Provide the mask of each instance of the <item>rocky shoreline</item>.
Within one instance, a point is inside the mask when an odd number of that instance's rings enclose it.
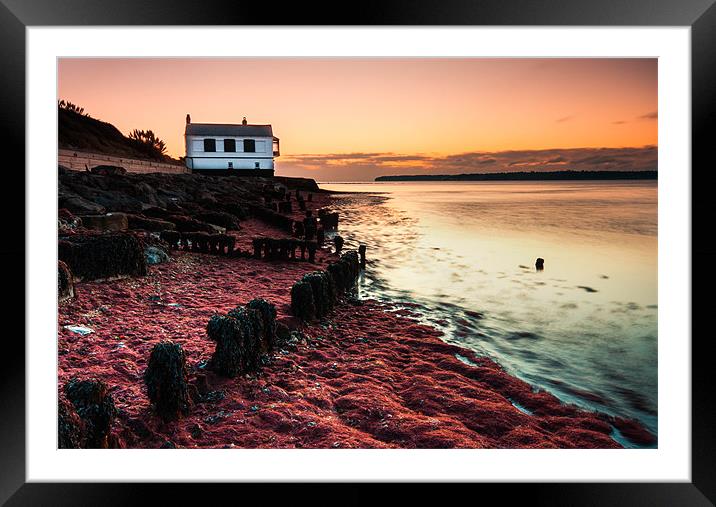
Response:
[[[440,330],[417,323],[406,310],[382,303],[355,299],[350,293],[358,254],[341,264],[340,242],[329,242],[334,218],[322,220],[318,210],[329,210],[333,198],[309,181],[268,181],[183,175],[126,175],[107,170],[93,174],[60,170],[59,203],[59,241],[67,243],[61,257],[58,332],[60,423],[60,445],[66,447],[191,448],[454,448],[619,448],[614,432],[633,442],[647,444],[655,439],[639,423],[580,410],[507,374],[498,364],[441,340]],[[97,261],[98,267],[79,279],[71,273],[78,245],[115,235],[124,237]],[[226,356],[238,362],[216,368],[219,340],[229,347],[250,339],[256,344]],[[138,240],[145,255],[153,247],[167,256],[137,268],[136,245],[124,236]],[[290,246],[316,246],[311,260],[290,254]],[[223,318],[231,327],[225,332],[207,326]],[[106,271],[107,259],[114,259],[115,274]],[[172,246],[165,231],[180,235]],[[310,294],[312,306],[296,294]]]

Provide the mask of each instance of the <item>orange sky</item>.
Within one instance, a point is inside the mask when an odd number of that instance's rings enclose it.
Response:
[[[194,122],[237,123],[246,115],[250,123],[271,123],[282,144],[278,168],[286,167],[293,174],[302,172],[293,156],[353,154],[428,154],[439,157],[464,153],[567,148],[638,147],[657,144],[657,60],[648,59],[259,59],[60,59],[58,97],[82,105],[91,116],[112,123],[126,134],[135,128],[152,130],[167,142],[169,155],[184,155],[183,135],[185,114],[190,112]],[[346,179],[352,178],[347,164]]]

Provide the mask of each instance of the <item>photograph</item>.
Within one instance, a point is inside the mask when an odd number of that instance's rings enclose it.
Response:
[[[610,57],[189,57],[57,57],[57,449],[589,449],[659,450],[659,215],[659,59]]]

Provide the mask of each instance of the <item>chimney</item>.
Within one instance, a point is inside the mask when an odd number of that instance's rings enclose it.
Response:
[[[191,123],[191,119],[190,114],[187,114],[186,117],[186,124],[190,124]]]
[[[243,125],[247,125],[247,121],[246,117],[243,117],[242,124]]]

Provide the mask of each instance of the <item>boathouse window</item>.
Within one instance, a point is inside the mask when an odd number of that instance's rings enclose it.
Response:
[[[255,162],[255,169],[260,169],[260,164],[259,162]]]
[[[228,169],[233,169],[233,162],[228,162]]]
[[[236,152],[236,143],[235,139],[224,139],[224,152]]]
[[[252,153],[256,151],[255,148],[255,140],[253,139],[244,139],[243,144],[244,152],[250,152]]]
[[[214,139],[204,139],[204,151],[207,152],[216,152],[216,140]]]

